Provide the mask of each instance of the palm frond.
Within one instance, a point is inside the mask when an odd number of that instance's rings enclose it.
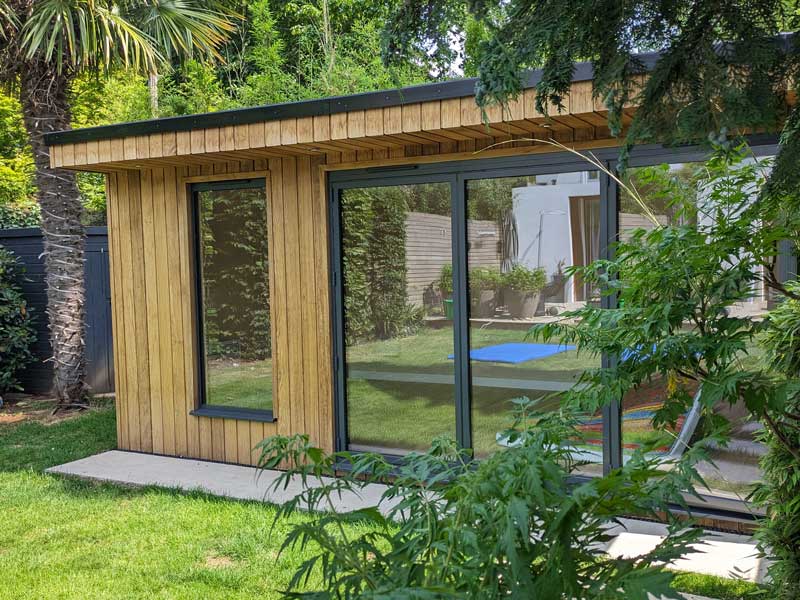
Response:
[[[218,47],[224,42],[229,31],[233,30],[232,20],[236,15],[225,13],[223,8],[197,0],[102,1],[98,0],[42,0],[34,3],[32,12],[22,28],[22,44],[28,59],[40,55],[45,61],[53,61],[61,72],[64,68],[107,68],[120,63],[126,67],[148,70],[173,57],[190,57],[196,51],[219,59]]]
[[[13,7],[6,1],[0,1],[0,38],[7,38],[7,30],[16,30],[19,26],[19,19]]]

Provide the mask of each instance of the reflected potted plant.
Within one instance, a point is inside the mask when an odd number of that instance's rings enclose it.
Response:
[[[470,307],[471,316],[478,318],[488,318],[494,316],[497,303],[497,293],[500,283],[501,274],[497,268],[487,267],[477,267],[470,270],[469,275],[470,299],[471,309]]]
[[[546,285],[546,274],[543,268],[531,269],[518,263],[509,271],[501,276],[501,280],[505,289],[504,294],[507,307],[511,316],[515,318],[531,318],[536,315],[540,304],[542,291]]]

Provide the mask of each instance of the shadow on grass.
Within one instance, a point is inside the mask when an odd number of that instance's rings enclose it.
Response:
[[[152,485],[142,486],[128,485],[95,481],[74,477],[55,475],[51,477],[50,484],[61,494],[86,500],[100,499],[119,501],[132,500],[148,496],[158,496],[169,499],[201,502],[213,510],[213,506],[224,506],[233,503],[245,506],[257,506],[272,509],[276,507],[275,503],[259,500],[251,500],[232,498],[216,495],[200,490],[184,490],[177,488],[163,487]]]
[[[94,408],[83,414],[55,423],[46,425],[36,421],[30,421],[0,426],[0,472],[8,472],[28,470],[41,471],[47,468],[113,449],[117,447],[115,412],[113,407],[104,406],[99,408]]]

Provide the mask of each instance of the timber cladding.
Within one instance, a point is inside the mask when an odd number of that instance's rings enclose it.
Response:
[[[108,219],[110,244],[114,354],[117,387],[118,445],[122,449],[254,465],[258,457],[252,447],[268,435],[304,432],[323,448],[333,450],[333,416],[327,216],[327,207],[321,167],[325,157],[284,157],[275,159],[233,161],[198,167],[166,166],[162,168],[116,171],[108,174]],[[199,178],[226,180],[248,173],[257,178],[266,176],[269,220],[270,284],[272,295],[274,422],[262,422],[190,415],[199,403],[198,390],[199,363],[196,329],[193,239],[188,183]]]
[[[490,107],[484,117],[471,96],[227,126],[205,126],[199,120],[195,128],[55,144],[50,147],[52,166],[106,173],[117,405],[118,446],[122,449],[253,465],[257,459],[253,446],[269,435],[305,433],[324,450],[334,450],[334,388],[327,187],[327,171],[351,168],[383,167],[555,151],[551,139],[582,149],[614,146],[618,141],[609,137],[603,109],[591,95],[591,82],[575,82],[564,112],[547,117],[535,110],[535,90],[529,89],[507,108]],[[193,231],[189,185],[193,182],[265,177],[268,208],[274,420],[270,422],[191,414],[200,405],[200,354],[198,350]],[[485,234],[473,258],[477,264],[494,264],[498,259],[495,237],[488,224],[470,223],[470,234]],[[439,243],[449,246],[449,226],[415,223],[417,237],[436,235]],[[428,285],[441,270],[443,258],[432,257],[426,273],[418,273],[411,283]],[[410,297],[421,299],[425,287],[410,290]],[[410,254],[421,251],[411,243]]]
[[[460,152],[460,147],[485,146],[496,141],[556,139],[561,142],[582,143],[610,139],[605,106],[593,96],[591,81],[576,81],[560,108],[553,106],[547,115],[536,110],[536,90],[530,87],[505,107],[491,106],[482,112],[472,95],[333,113],[274,119],[261,122],[220,124],[214,115],[199,115],[190,130],[148,132],[146,128],[136,135],[127,134],[101,138],[90,134],[86,140],[51,144],[51,166],[83,170],[108,172],[120,168],[183,167],[232,160],[319,156],[331,153],[375,152],[386,158],[410,145],[428,149],[424,153],[438,153],[432,147],[442,148],[442,152]],[[630,107],[622,116],[623,125],[630,124],[634,108]],[[80,136],[79,130],[69,134]]]
[[[243,464],[256,464],[255,445],[269,435],[307,433],[313,442],[328,451],[334,451],[334,386],[327,188],[327,172],[345,168],[458,160],[553,150],[550,146],[503,148],[491,148],[494,138],[447,143],[413,144],[390,149],[380,148],[297,156],[287,155],[256,159],[247,154],[215,155],[215,162],[196,162],[183,165],[130,163],[107,171],[109,246],[112,295],[112,317],[116,382],[118,443],[120,449]],[[274,421],[267,422],[189,414],[199,406],[199,364],[190,183],[204,181],[219,181],[259,177],[267,181],[270,270]],[[483,261],[494,264],[496,247],[487,241]],[[601,147],[615,144],[610,139],[573,145],[577,147]],[[441,264],[432,265],[438,274]]]

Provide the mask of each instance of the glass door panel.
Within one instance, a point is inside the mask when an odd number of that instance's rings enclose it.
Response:
[[[455,440],[455,384],[452,285],[452,263],[451,186],[446,182],[345,189],[340,195],[341,254],[344,293],[345,391],[349,451],[375,451],[395,455],[428,448],[435,437],[445,435]]]
[[[726,418],[731,423],[731,439],[727,447],[712,445],[709,449],[709,460],[700,462],[697,467],[714,496],[743,502],[761,478],[759,462],[767,450],[760,440],[761,425],[750,418],[745,405],[721,403],[704,412],[697,398],[699,384],[695,381],[677,377],[670,380],[657,377],[626,394],[622,403],[623,460],[627,460],[633,451],[646,446],[654,456],[677,459],[705,427],[713,413]],[[688,225],[702,229],[712,223],[716,207],[703,191],[703,165],[689,163],[674,163],[667,166],[629,168],[623,177],[640,192],[644,205],[624,192],[620,192],[619,236],[622,241],[630,240],[635,231],[654,229],[656,223],[663,225]],[[671,424],[658,424],[654,422],[655,413],[664,403],[670,391],[679,391],[694,399],[688,411]],[[730,314],[737,317],[761,318],[767,310],[768,294],[762,284],[758,282],[745,302],[734,304],[729,309]],[[753,341],[741,355],[741,362],[749,367],[758,367],[763,360],[763,353]],[[692,326],[687,322],[683,326],[688,332]],[[637,352],[631,349],[630,357]]]
[[[472,402],[472,438],[476,456],[484,456],[504,446],[500,432],[509,426],[513,398],[541,399],[543,408],[558,409],[561,393],[570,388],[585,369],[599,367],[600,358],[578,353],[577,348],[553,340],[545,344],[526,339],[526,333],[535,324],[558,319],[560,314],[590,302],[599,304],[599,294],[575,278],[566,277],[565,270],[571,266],[588,264],[600,256],[600,186],[597,172],[571,172],[558,174],[471,180],[467,182],[467,211],[470,357]],[[600,465],[602,461],[602,419],[599,414],[585,416],[585,440],[579,441],[581,459]]]

